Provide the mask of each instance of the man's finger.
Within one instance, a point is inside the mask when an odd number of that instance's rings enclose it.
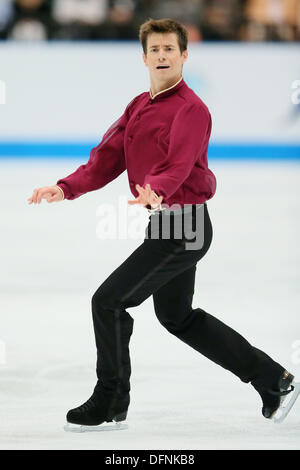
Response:
[[[56,196],[55,194],[51,196],[51,193],[48,193],[48,195],[46,199],[48,203],[50,203],[54,201]]]
[[[38,199],[40,204],[42,200],[42,199],[46,199],[51,196],[51,193],[48,191],[50,190],[42,189],[39,192],[39,194]]]
[[[49,190],[44,189],[40,189],[38,193],[37,199],[37,203],[40,204],[42,199],[46,197],[46,196],[49,192]]]
[[[39,189],[34,189],[32,197],[32,200],[35,204],[36,202],[36,198],[38,190]]]
[[[145,189],[138,184],[136,184],[136,189],[138,190],[139,194],[140,192],[144,193],[148,190],[145,188]]]
[[[39,202],[39,189],[36,190],[35,199],[35,203],[38,204]]]
[[[147,195],[148,201],[152,196],[152,191],[150,185],[147,185]]]
[[[37,203],[40,204],[41,202],[42,196],[42,192],[39,190],[37,197]]]

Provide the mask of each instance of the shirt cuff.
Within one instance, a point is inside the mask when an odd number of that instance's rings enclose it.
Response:
[[[66,199],[65,198],[64,192],[62,188],[60,186],[56,185],[55,186],[61,191],[63,198],[62,200]]]
[[[165,207],[164,209],[160,203],[159,206],[155,207],[152,207],[152,206],[148,204],[148,205],[144,206],[147,208],[148,212],[152,214],[153,213],[161,211],[165,209]]]

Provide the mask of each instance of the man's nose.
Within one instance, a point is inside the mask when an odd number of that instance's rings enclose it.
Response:
[[[165,58],[165,51],[162,49],[160,49],[159,52],[159,60],[164,60]]]

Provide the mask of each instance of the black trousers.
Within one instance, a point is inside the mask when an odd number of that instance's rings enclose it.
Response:
[[[123,396],[129,393],[131,369],[129,346],[134,320],[125,309],[139,305],[152,295],[155,313],[160,323],[172,334],[217,364],[235,374],[241,381],[271,386],[277,382],[279,376],[285,369],[262,351],[253,346],[237,332],[201,308],[192,308],[195,281],[196,265],[209,249],[213,234],[212,226],[206,203],[201,205],[189,205],[190,212],[178,211],[163,211],[150,215],[143,243],[105,280],[92,297],[92,310],[97,352],[97,387]]]

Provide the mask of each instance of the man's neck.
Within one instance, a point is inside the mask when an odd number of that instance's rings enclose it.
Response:
[[[182,77],[182,74],[175,79],[169,80],[165,82],[161,83],[155,83],[151,81],[150,85],[150,89],[152,97],[161,92],[169,88],[170,88],[180,81]]]

